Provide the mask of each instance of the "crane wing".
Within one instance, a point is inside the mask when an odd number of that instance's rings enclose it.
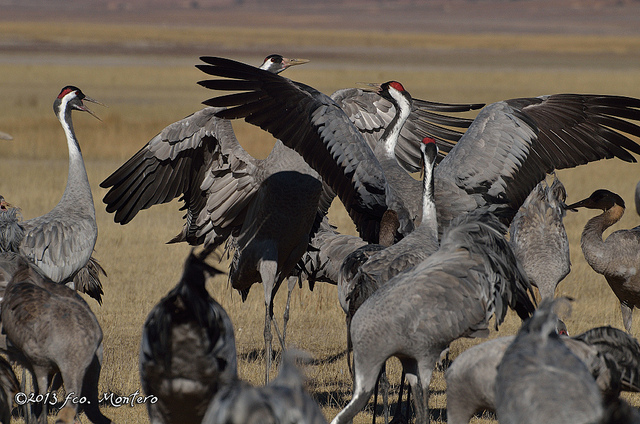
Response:
[[[114,221],[123,224],[130,222],[140,210],[159,204],[169,202],[180,196],[186,210],[186,222],[182,231],[172,241],[187,241],[193,244],[200,244],[208,234],[210,241],[219,241],[218,236],[225,238],[237,219],[241,218],[243,207],[259,185],[253,178],[256,160],[247,153],[238,143],[230,123],[214,115],[222,109],[206,108],[166,127],[118,169],[101,183],[101,187],[109,189],[103,200],[107,205],[107,212],[115,212]]]
[[[406,230],[410,223],[408,213],[402,205],[395,203],[394,194],[389,194],[384,174],[377,160],[361,134],[341,109],[331,98],[308,86],[236,61],[214,57],[202,57],[206,65],[196,65],[199,69],[208,74],[232,79],[199,81],[200,85],[211,89],[243,92],[213,98],[205,101],[206,105],[230,108],[218,113],[219,117],[230,119],[244,118],[248,122],[265,130],[302,155],[305,159],[335,191],[345,206],[363,238],[372,241],[377,241],[380,220],[387,206],[397,211]]]
[[[440,217],[443,202],[453,203],[460,198],[460,208],[449,208],[447,220],[454,216],[480,206],[491,205],[506,212],[505,218],[510,221],[531,190],[552,170],[573,167],[597,160],[616,157],[629,162],[636,162],[631,152],[640,154],[640,146],[625,135],[640,136],[640,126],[625,119],[640,121],[640,99],[618,96],[567,94],[559,94],[530,98],[522,98],[497,102],[484,108],[457,144],[436,169],[436,200]]]
[[[45,275],[55,282],[60,283],[66,283],[75,275],[75,271],[79,270],[86,265],[93,252],[97,237],[97,229],[96,224],[86,220],[67,215],[65,219],[51,219],[51,215],[56,209],[48,214],[22,222],[25,233],[18,251],[25,256],[42,270]],[[95,237],[87,237],[83,235],[95,233]]]
[[[395,150],[397,162],[410,173],[420,171],[420,162],[421,158],[419,146],[424,137],[431,137],[436,140],[439,150],[439,161],[447,154],[464,133],[448,127],[466,128],[472,123],[471,119],[448,116],[435,112],[463,112],[481,108],[485,104],[449,104],[427,101],[413,98],[413,110],[401,131]],[[384,131],[395,115],[395,108],[391,102],[385,99],[375,92],[363,90],[358,88],[350,88],[335,91],[331,97],[347,115],[351,121],[362,134],[370,147],[374,152],[378,142]]]

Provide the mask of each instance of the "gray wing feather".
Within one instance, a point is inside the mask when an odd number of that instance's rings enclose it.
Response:
[[[560,94],[533,98],[514,99],[491,104],[483,109],[457,144],[436,169],[436,185],[450,184],[450,198],[470,198],[479,206],[492,204],[494,208],[503,208],[507,213],[507,220],[511,219],[531,190],[551,170],[572,167],[600,159],[616,157],[626,161],[636,161],[629,152],[640,153],[640,147],[623,134],[640,135],[640,126],[618,118],[640,120],[640,100],[618,96],[605,96]],[[458,209],[447,212],[454,216],[467,210]]]
[[[65,220],[51,219],[50,213],[40,217],[24,221],[22,226],[25,230],[25,235],[20,246],[20,252],[34,263],[54,282],[65,282],[74,276],[76,271],[84,266],[92,255],[97,237],[97,228],[95,223],[80,219],[75,219],[71,216],[67,216]],[[92,233],[96,236],[94,237],[83,236]],[[77,238],[76,234],[84,234]]]

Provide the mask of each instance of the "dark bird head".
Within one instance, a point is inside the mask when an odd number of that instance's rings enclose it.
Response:
[[[589,197],[580,201],[567,206],[567,209],[573,209],[581,207],[592,209],[599,209],[606,211],[617,205],[623,209],[625,208],[625,202],[620,196],[606,189],[598,189],[592,193]]]
[[[104,106],[106,106],[100,102],[87,96],[78,88],[70,85],[64,87],[54,102],[53,109],[55,114],[59,115],[61,111],[74,110],[84,111],[87,112],[99,120],[101,119],[83,103],[85,101],[90,102]]]
[[[265,58],[263,63],[259,68],[277,74],[292,66],[303,64],[310,62],[307,59],[289,58],[284,57],[278,54],[271,54]]]

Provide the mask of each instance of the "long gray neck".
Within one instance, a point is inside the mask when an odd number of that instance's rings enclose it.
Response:
[[[385,158],[395,158],[395,148],[402,129],[411,112],[411,101],[404,96],[400,95],[396,99],[396,104],[394,105],[398,111],[385,130],[379,142],[382,147],[382,152]]]
[[[91,193],[91,189],[80,148],[73,128],[71,116],[71,108],[66,108],[63,104],[58,113],[58,118],[64,130],[67,139],[69,158],[69,164],[67,184],[64,192],[59,204],[73,205],[76,209],[82,209],[91,212],[95,215],[95,210]]]

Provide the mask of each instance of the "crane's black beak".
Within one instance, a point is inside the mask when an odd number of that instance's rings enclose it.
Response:
[[[588,208],[592,208],[591,201],[590,203],[590,198],[587,198],[572,204],[568,205],[565,204],[565,209],[570,211],[577,212],[577,208],[583,207]]]
[[[563,210],[574,212],[578,212],[578,211],[575,206],[575,203],[571,205],[567,205],[565,202],[561,202],[561,206]]]

